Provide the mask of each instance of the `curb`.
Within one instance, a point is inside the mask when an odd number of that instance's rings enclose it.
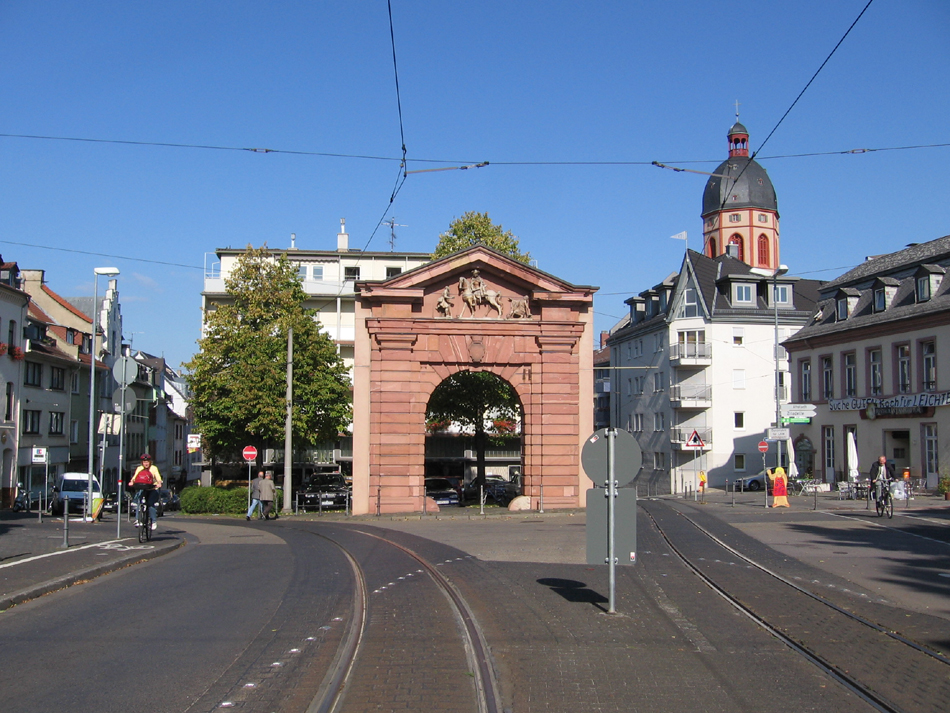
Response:
[[[37,598],[101,576],[138,563],[150,560],[177,550],[186,544],[186,540],[180,540],[176,545],[159,548],[146,552],[136,552],[130,556],[121,557],[110,562],[81,569],[51,580],[27,587],[11,594],[0,597],[0,613],[5,611],[15,606]]]

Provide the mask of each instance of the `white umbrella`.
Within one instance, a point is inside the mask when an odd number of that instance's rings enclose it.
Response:
[[[858,457],[854,433],[850,431],[847,434],[847,451],[848,473],[848,481],[853,482],[858,480],[860,474],[859,472]]]
[[[788,456],[788,464],[789,462],[788,474],[789,478],[796,478],[800,475],[797,467],[796,458],[794,447],[791,438],[786,439],[786,444]]]

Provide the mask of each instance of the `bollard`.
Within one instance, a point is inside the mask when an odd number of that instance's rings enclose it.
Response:
[[[732,489],[731,487],[732,495],[732,507],[736,506],[735,505],[735,481],[732,481]],[[731,482],[727,480],[727,490],[729,487],[729,483]]]
[[[68,534],[68,524],[69,520],[68,513],[68,500],[64,498],[63,500],[64,504],[64,524],[63,531],[64,537],[62,547],[63,549],[67,549],[69,547]]]
[[[381,483],[379,483],[377,487],[377,500],[376,513],[377,517],[381,515]]]
[[[817,484],[814,488],[814,503],[813,510],[817,510],[818,498],[818,489]]]

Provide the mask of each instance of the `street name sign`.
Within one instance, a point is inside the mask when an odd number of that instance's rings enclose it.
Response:
[[[783,404],[780,408],[780,412],[783,417],[790,418],[794,418],[815,417],[818,408],[813,404]]]
[[[790,437],[790,429],[786,428],[768,428],[768,440],[788,440]]]

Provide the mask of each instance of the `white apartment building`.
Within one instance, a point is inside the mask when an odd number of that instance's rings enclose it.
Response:
[[[792,391],[802,403],[814,403],[818,414],[807,424],[792,427],[797,459],[814,468],[815,476],[830,484],[847,479],[847,441],[849,432],[855,436],[858,456],[858,470],[864,477],[880,455],[885,455],[900,476],[904,472],[934,488],[940,475],[950,475],[950,376],[947,358],[950,346],[950,235],[888,254],[866,258],[865,262],[821,287],[820,302],[810,323],[785,342],[793,366]]]
[[[341,220],[336,250],[311,250],[298,248],[292,236],[292,246],[286,249],[273,248],[274,253],[286,253],[289,259],[297,265],[304,289],[309,297],[304,307],[315,310],[324,330],[337,345],[341,356],[351,371],[353,366],[353,348],[355,337],[355,282],[359,280],[384,280],[430,261],[429,253],[379,252],[367,252],[349,248],[349,236],[345,230],[345,221]],[[226,301],[225,282],[237,260],[246,252],[242,249],[219,248],[206,263],[204,289],[202,293],[202,315],[213,305]]]
[[[19,439],[19,417],[22,377],[22,360],[14,358],[16,352],[10,353],[13,347],[22,348],[22,330],[27,320],[27,307],[30,301],[29,295],[20,288],[19,271],[16,262],[4,262],[0,257],[0,353],[0,375],[4,388],[4,405],[0,415],[0,457],[0,506],[11,506],[13,500],[19,473],[17,466]]]
[[[817,295],[817,282],[784,276],[775,281],[777,300],[772,300],[772,280],[753,273],[748,265],[727,254],[712,259],[694,251],[688,251],[680,270],[652,288],[629,299],[630,323],[610,336],[612,425],[634,434],[644,454],[639,483],[649,483],[651,492],[683,492],[698,487],[700,470],[706,472],[710,486],[721,486],[728,480],[758,472],[764,465],[757,446],[775,420],[776,375],[779,380],[779,400],[786,402],[787,361],[781,350],[778,375],[775,369],[775,323],[777,307],[779,340],[789,337],[811,316]],[[768,466],[774,466],[775,451]]]

